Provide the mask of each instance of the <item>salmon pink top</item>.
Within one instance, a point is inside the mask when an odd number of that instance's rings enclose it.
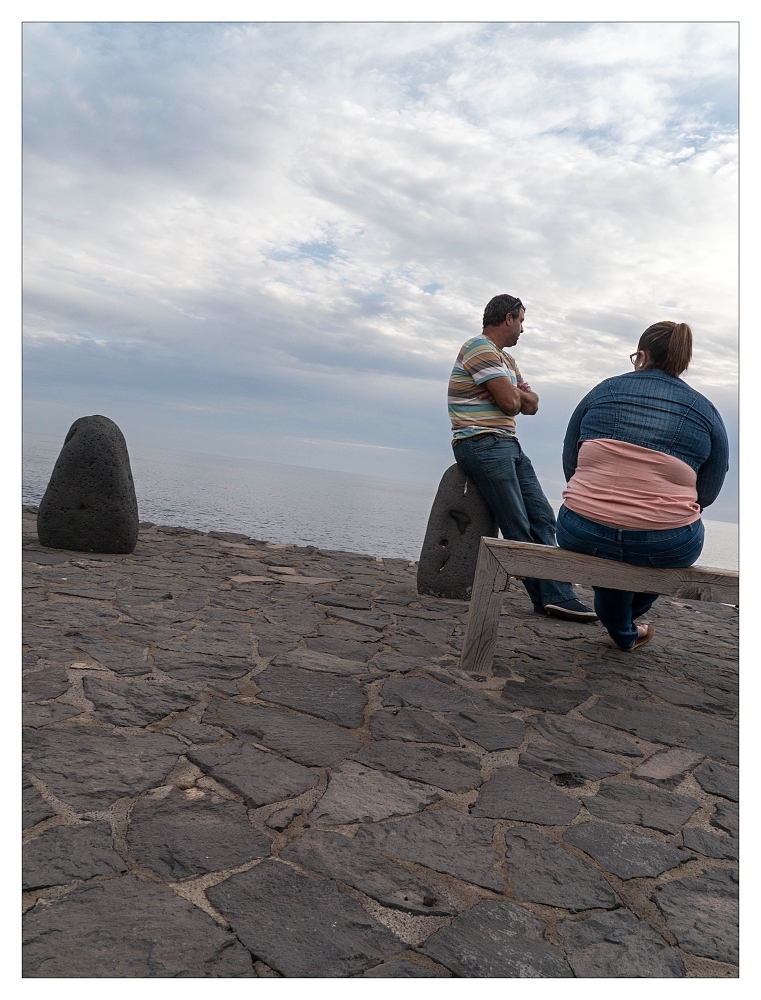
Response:
[[[612,439],[593,439],[581,443],[576,470],[563,493],[564,505],[577,514],[608,526],[630,530],[662,530],[683,527],[699,519],[700,508],[697,502],[696,472],[682,460],[662,452]]]

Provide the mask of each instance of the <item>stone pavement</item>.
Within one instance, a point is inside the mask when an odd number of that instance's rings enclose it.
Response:
[[[737,611],[731,607],[661,599],[654,609],[655,640],[634,655],[617,651],[600,625],[575,625],[534,615],[522,587],[514,585],[505,598],[493,678],[476,680],[457,670],[467,603],[418,597],[414,564],[336,551],[269,544],[230,534],[143,525],[134,555],[103,555],[45,549],[37,542],[34,513],[24,513],[24,976],[35,977],[732,977],[737,975],[738,762],[737,757]]]

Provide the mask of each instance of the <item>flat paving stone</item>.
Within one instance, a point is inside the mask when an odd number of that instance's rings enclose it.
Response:
[[[452,746],[460,746],[459,741],[451,728],[427,712],[411,708],[400,708],[376,711],[372,717],[370,727],[374,740],[398,740],[414,742],[435,743]]]
[[[203,717],[204,722],[218,725],[237,736],[265,745],[304,765],[311,766],[331,767],[359,750],[361,745],[357,739],[327,723],[282,710],[258,705],[244,705],[235,702],[213,699]]]
[[[296,649],[287,653],[281,654],[273,660],[273,666],[292,667],[347,676],[367,673],[369,668],[366,661],[346,659],[331,654],[308,649]]]
[[[340,892],[332,880],[318,881],[298,874],[286,865],[275,860],[263,862],[247,872],[238,874],[208,889],[206,894],[216,909],[226,917],[240,941],[258,958],[283,976],[291,978],[346,978],[376,965],[385,958],[405,950],[406,945],[375,919],[369,916],[355,900]]]
[[[196,744],[208,744],[217,742],[222,739],[227,735],[223,730],[216,727],[195,723],[188,719],[181,718],[172,723],[170,732],[178,734]]]
[[[544,940],[545,925],[534,914],[514,904],[485,899],[454,919],[451,925],[434,932],[419,949],[424,954],[451,970],[456,977],[466,978],[573,978],[573,972],[560,951]]]
[[[347,639],[323,636],[317,637],[307,637],[306,642],[308,649],[333,655],[343,659],[367,661],[378,651],[378,646],[374,644],[361,642]],[[270,655],[262,650],[260,641],[260,655]]]
[[[252,642],[249,630],[244,625],[217,623],[200,626],[187,633],[170,640],[161,640],[156,644],[162,649],[190,654],[199,654],[247,659],[252,655]]]
[[[697,827],[689,828],[684,829],[682,835],[685,848],[699,853],[706,857],[724,860],[739,860],[739,841],[732,837],[713,834]]]
[[[361,753],[353,755],[353,759],[363,764],[396,774],[409,779],[424,782],[449,791],[459,791],[476,788],[481,784],[480,762],[478,757],[466,751],[448,751],[425,747],[418,747],[405,743],[387,740],[374,743]]]
[[[362,978],[428,978],[445,977],[445,974],[408,960],[398,959],[383,964],[366,971],[362,974]]]
[[[703,789],[710,794],[717,795],[735,802],[739,801],[739,772],[728,767],[708,761],[694,772],[694,776]]]
[[[109,669],[122,676],[135,676],[150,672],[150,666],[147,661],[148,647],[122,641],[100,639],[96,637],[83,637],[79,636],[72,640],[78,648]]]
[[[177,680],[189,682],[207,682],[218,679],[231,680],[241,677],[252,669],[251,663],[245,659],[210,655],[176,653],[154,650],[152,657],[155,666]]]
[[[130,875],[79,888],[61,899],[36,906],[23,917],[23,976],[29,978],[256,978],[252,956],[231,931],[224,929],[200,909],[162,885],[142,881]]]
[[[711,871],[697,877],[672,881],[658,887],[652,897],[664,916],[668,928],[675,936],[680,947],[687,953],[737,965],[738,960],[738,924],[739,918],[737,873],[733,871]]]
[[[131,812],[127,841],[135,861],[171,882],[208,872],[230,869],[256,858],[268,857],[271,844],[270,839],[252,827],[244,804],[222,800],[210,793],[195,788],[186,790],[165,787],[154,791],[138,799]]]
[[[364,709],[367,702],[367,694],[357,681],[350,678],[288,666],[271,666],[256,677],[256,683],[261,688],[261,699],[289,707],[349,728],[360,728],[364,721]]]
[[[348,761],[330,772],[327,789],[312,811],[310,819],[313,824],[329,826],[356,823],[377,822],[384,819],[415,813],[441,798],[440,793],[434,788],[374,769],[366,767],[352,761]]]
[[[590,908],[612,908],[621,905],[621,901],[605,879],[590,865],[571,855],[561,847],[538,831],[527,827],[513,827],[506,834],[508,869],[515,899],[564,908],[573,913]]]
[[[47,663],[36,669],[24,671],[22,675],[22,698],[24,702],[38,702],[58,698],[69,689],[70,683],[66,670],[63,665],[55,663]]]
[[[571,744],[600,751],[628,756],[642,756],[642,750],[630,739],[618,733],[597,724],[576,719],[544,713],[528,718],[528,723],[538,730],[544,738],[553,744]]]
[[[471,808],[471,815],[478,817],[488,817],[498,819],[508,819],[543,825],[565,825],[571,822],[579,812],[581,806],[577,801],[553,786],[549,781],[531,774],[522,768],[508,766],[501,769],[481,786],[478,798]]]
[[[319,777],[307,767],[279,755],[260,750],[241,740],[233,740],[220,746],[187,749],[187,758],[212,777],[241,796],[249,807],[253,808],[296,796],[317,785]]]
[[[621,908],[609,913],[594,913],[575,921],[565,920],[558,922],[557,929],[563,942],[567,959],[575,975],[580,978],[680,978],[686,975],[683,963],[677,950],[673,948],[647,924],[627,909]]]
[[[114,848],[109,823],[99,821],[49,828],[23,845],[22,882],[24,890],[36,889],[67,884],[73,881],[90,879],[96,876],[118,874],[127,870],[126,864]]]
[[[502,691],[502,698],[509,704],[517,708],[531,708],[565,714],[589,698],[595,691],[593,686],[587,683],[579,682],[556,684],[527,680],[521,683],[516,681],[507,680]]]
[[[54,702],[42,705],[34,704],[24,704],[22,711],[22,723],[23,727],[40,728],[83,713],[81,708],[58,702]]]
[[[482,712],[488,704],[495,713],[506,710],[499,703],[476,693],[471,694],[458,688],[453,688],[426,677],[416,676],[390,677],[382,686],[381,693],[384,705],[394,707],[411,707],[433,712],[465,713],[470,714]]]
[[[38,790],[24,774],[22,781],[22,829],[31,828],[44,820],[56,815],[55,810],[47,803]]]
[[[388,907],[426,916],[451,916],[457,912],[443,899],[439,899],[437,892],[372,848],[356,840],[337,833],[309,831],[280,852],[281,859],[295,863],[307,870],[346,883]]]
[[[653,694],[665,701],[677,706],[689,708],[704,713],[733,716],[734,712],[719,701],[702,691],[670,678],[660,677],[651,677],[643,680],[644,686]]]
[[[115,801],[126,796],[133,796],[162,783],[186,748],[177,738],[154,733],[135,731],[113,732],[100,727],[72,725],[62,729],[26,731],[24,742],[24,769],[35,775],[57,796],[81,812],[106,809]]]
[[[504,878],[497,870],[498,859],[492,847],[493,823],[468,816],[445,806],[407,819],[361,827],[357,834],[357,840],[391,857],[420,864],[426,867],[499,892],[505,892]]]
[[[704,755],[684,748],[675,748],[668,750],[663,750],[654,754],[632,771],[633,776],[666,786],[681,783],[686,773],[702,760]]]
[[[475,743],[489,751],[495,751],[515,748],[521,744],[525,736],[526,726],[521,720],[505,714],[491,714],[467,712],[462,711],[455,714],[447,714],[447,720],[462,737]]]
[[[582,796],[582,800],[590,813],[597,818],[609,821],[646,827],[668,833],[676,833],[700,806],[699,802],[691,798],[645,786],[639,783],[628,782],[603,784],[595,796]]]
[[[532,745],[519,756],[520,766],[551,779],[560,779],[559,782],[571,787],[582,784],[587,780],[596,781],[622,772],[627,769],[627,765],[621,763],[610,754],[578,746],[558,744],[551,746]]]
[[[655,877],[691,859],[692,855],[686,851],[654,839],[602,821],[587,821],[571,827],[562,838],[568,843],[579,848],[591,857],[602,869],[615,875],[624,880],[643,877]]]
[[[144,727],[174,712],[183,711],[198,701],[199,693],[176,683],[158,683],[154,681],[143,681],[121,682],[86,675],[83,679],[84,695],[94,704],[96,716],[115,726],[125,726]]]
[[[582,714],[589,719],[632,733],[640,738],[673,746],[681,744],[721,763],[738,764],[738,731],[736,725],[727,721],[710,718],[700,713],[678,708],[667,708],[629,699],[609,696],[601,699],[596,705],[583,710]]]
[[[710,824],[725,831],[735,838],[739,838],[739,806],[735,803],[718,803],[710,819]]]

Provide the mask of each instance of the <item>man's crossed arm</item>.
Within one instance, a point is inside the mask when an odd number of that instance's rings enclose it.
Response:
[[[538,411],[538,397],[536,393],[532,392],[529,384],[524,381],[519,382],[516,388],[507,376],[499,376],[489,380],[482,385],[483,392],[480,398],[489,398],[505,413],[510,416],[514,416],[518,414],[533,415]]]

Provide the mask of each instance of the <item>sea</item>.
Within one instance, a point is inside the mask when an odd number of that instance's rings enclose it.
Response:
[[[191,452],[130,448],[130,459],[141,521],[200,529],[239,532],[259,540],[347,551],[387,558],[418,560],[438,483],[403,481],[350,473]],[[39,505],[62,445],[60,438],[26,432],[23,436],[23,504]],[[704,519],[706,535],[704,548],[697,565],[737,571],[739,562],[738,524]],[[550,500],[557,512],[561,502]]]

